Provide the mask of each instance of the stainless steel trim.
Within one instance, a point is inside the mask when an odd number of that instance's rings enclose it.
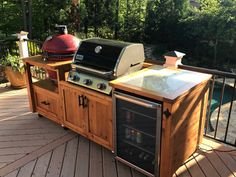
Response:
[[[127,46],[123,48],[118,58],[115,66],[113,71],[114,71],[113,75],[115,76],[113,77],[117,77],[117,69],[121,59],[125,50],[126,50]]]
[[[148,108],[155,109],[159,106],[157,105],[155,105],[150,103],[146,103],[140,100],[138,100],[133,98],[127,97],[120,95],[115,94],[115,98],[116,97],[119,99],[129,102],[142,106]]]
[[[117,131],[116,122],[116,116],[117,118],[116,111],[116,99],[114,95],[114,92],[112,92],[112,97],[113,111],[113,139],[114,151],[114,155],[117,156],[117,138],[116,134],[117,136],[116,129]]]
[[[117,156],[115,156],[115,159],[131,167],[144,174],[147,176],[152,177],[160,177],[158,176],[154,176],[154,175],[150,173],[135,165]]]
[[[142,173],[143,173],[148,176],[153,177],[155,176],[158,177],[160,176],[160,170],[161,146],[161,136],[162,116],[162,104],[152,102],[139,98],[126,94],[115,91],[113,91],[113,103],[114,129],[114,142],[115,158],[119,161],[124,163],[129,166],[134,168]],[[135,103],[133,104],[141,103],[139,102],[149,105],[148,107],[148,109],[150,105],[154,106],[157,110],[157,113],[156,118],[157,116],[156,123],[156,131],[155,156],[154,175],[133,164],[125,160],[118,156],[117,151],[117,143],[116,120],[117,115],[116,110],[116,104],[117,100],[115,99],[121,99],[126,101],[135,100]],[[143,105],[142,103],[141,106],[143,106]]]
[[[74,65],[79,69],[81,69],[91,72],[102,75],[110,75],[114,72],[112,71],[110,71],[106,72],[98,70],[91,68],[78,65]]]
[[[156,143],[155,145],[156,149],[155,147],[156,152],[155,155],[155,159],[154,172],[155,176],[159,177],[160,175],[160,166],[161,150],[161,138],[162,122],[162,109],[158,110],[157,109],[157,113],[156,117],[157,115],[156,124]]]

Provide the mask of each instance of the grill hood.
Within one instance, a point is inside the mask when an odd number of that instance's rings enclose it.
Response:
[[[72,66],[87,72],[94,74],[98,74],[104,76],[111,76],[116,77],[138,70],[142,67],[144,60],[144,51],[143,44],[137,43],[131,43],[112,40],[96,38],[93,38],[81,41],[77,51],[74,57]]]

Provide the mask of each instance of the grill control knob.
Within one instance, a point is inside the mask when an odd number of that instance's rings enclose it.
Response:
[[[97,88],[101,90],[105,90],[107,86],[105,86],[107,85],[103,83],[99,83],[98,85],[97,83]]]
[[[80,79],[81,78],[77,75],[73,75],[72,80],[75,81],[79,81]]]
[[[92,80],[88,79],[84,79],[83,82],[84,84],[88,86],[91,85],[92,85]]]
[[[72,80],[73,78],[73,74],[70,72],[68,76],[68,79]]]

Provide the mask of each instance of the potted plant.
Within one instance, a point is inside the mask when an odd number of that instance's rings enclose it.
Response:
[[[6,56],[1,59],[0,64],[4,67],[6,75],[13,88],[21,88],[26,87],[26,83],[24,71],[24,65],[22,60],[19,56],[13,55],[12,56],[9,52]]]

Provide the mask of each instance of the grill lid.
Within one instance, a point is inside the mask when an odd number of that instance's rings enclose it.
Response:
[[[131,43],[112,40],[96,38],[93,38],[85,40],[81,41],[81,42],[73,60],[73,65],[78,66],[84,70],[88,69],[90,71],[95,72],[99,74],[109,75],[110,74],[117,75],[121,75],[125,73],[129,68],[134,66],[141,65],[144,60],[144,52],[142,44],[137,44]]]
[[[42,49],[44,58],[51,60],[71,60],[73,57],[78,47],[79,43],[79,39],[72,35],[68,34],[67,33],[67,29],[65,25],[59,25],[58,28],[61,28],[61,30],[60,34],[58,34],[51,36],[48,37],[43,44]]]

